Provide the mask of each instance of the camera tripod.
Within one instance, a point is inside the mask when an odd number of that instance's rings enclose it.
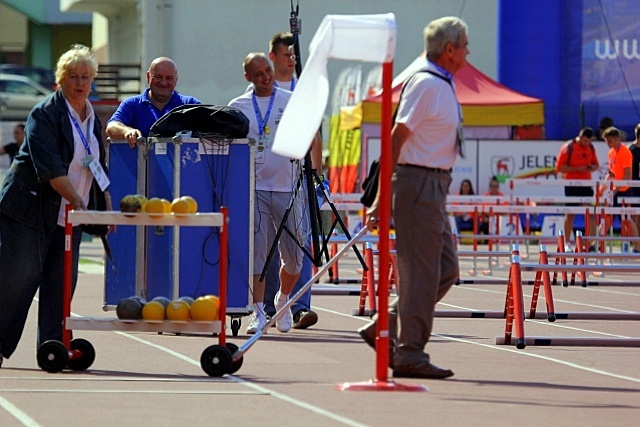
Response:
[[[299,174],[289,205],[281,222],[261,273],[259,280],[264,281],[265,275],[283,231],[287,232],[294,240],[316,267],[320,267],[322,263],[322,255],[328,262],[330,258],[328,248],[329,239],[338,224],[347,238],[351,241],[351,237],[330,196],[316,170],[312,168],[311,153],[310,149],[305,156],[302,173]],[[286,226],[289,215],[294,205],[295,198],[300,190],[303,180],[305,181],[308,198],[310,229],[312,237],[312,253],[307,249],[307,245],[298,241],[293,233]],[[294,39],[293,50],[296,60],[296,74],[299,79],[302,71],[300,56],[299,36],[301,32],[301,20],[299,16],[299,3],[294,9],[293,0],[291,0],[290,29]],[[325,238],[323,231],[323,226],[319,208],[315,185],[321,188],[324,198],[330,206],[335,219]],[[357,247],[353,246],[354,251],[364,270],[369,270]],[[322,236],[322,246],[320,242],[320,236]],[[329,270],[330,278],[333,272]]]
[[[316,267],[320,267],[323,263],[323,254],[327,262],[330,258],[328,249],[329,239],[338,225],[349,240],[351,236],[328,192],[316,170],[312,168],[310,154],[306,154],[302,170],[298,175],[297,181],[290,201],[283,218],[278,227],[275,238],[270,249],[259,280],[263,282],[267,270],[283,232],[287,232]],[[305,243],[307,239],[303,242],[298,241],[295,235],[286,225],[289,216],[302,186],[303,180],[306,184],[306,189],[308,200],[311,240],[313,252],[310,252]],[[317,184],[322,191],[323,197],[330,206],[334,219],[326,237],[324,233],[323,222],[319,210],[317,193],[314,189]],[[353,250],[364,270],[368,270],[365,262],[358,249],[354,245]],[[331,269],[329,270],[330,278],[332,275]]]

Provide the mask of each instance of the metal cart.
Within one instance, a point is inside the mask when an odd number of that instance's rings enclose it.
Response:
[[[221,145],[183,135],[171,138],[140,138],[135,149],[131,149],[124,140],[109,140],[108,150],[112,200],[117,201],[127,194],[140,194],[150,197],[160,197],[170,200],[187,194],[198,200],[199,212],[217,212],[221,206],[226,206],[233,221],[229,225],[229,256],[232,261],[228,270],[229,288],[227,311],[233,336],[237,335],[241,325],[241,317],[250,313],[250,293],[252,289],[253,259],[251,255],[253,247],[253,205],[255,172],[253,139],[239,139]],[[113,310],[121,299],[136,295],[149,299],[161,296],[173,299],[183,296],[197,297],[206,294],[217,294],[217,265],[219,253],[216,230],[204,227],[183,229],[159,226],[127,227],[107,237],[113,252],[113,264],[110,259],[105,266],[105,297],[103,306],[104,310]]]
[[[137,331],[150,332],[193,332],[218,334],[218,345],[211,345],[204,350],[201,356],[201,367],[209,376],[220,376],[236,372],[242,366],[242,358],[233,360],[232,355],[239,349],[236,345],[226,342],[225,327],[227,299],[228,237],[228,208],[221,208],[221,213],[183,214],[164,214],[153,217],[145,213],[125,214],[118,212],[72,211],[68,205],[66,213],[63,293],[63,316],[64,322],[62,342],[55,340],[49,340],[40,345],[37,352],[38,365],[44,370],[51,373],[60,372],[66,368],[81,371],[88,369],[95,360],[95,350],[89,341],[79,338],[71,340],[71,330]],[[114,317],[71,317],[72,259],[72,228],[74,224],[108,224],[143,226],[144,225],[182,227],[217,227],[221,228],[220,241],[219,284],[218,282],[220,304],[218,321],[203,322],[187,321],[183,322],[169,321],[121,320]]]

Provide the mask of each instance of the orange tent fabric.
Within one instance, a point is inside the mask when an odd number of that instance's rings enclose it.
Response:
[[[465,67],[458,71],[455,76],[456,94],[462,106],[464,121],[465,126],[520,126],[544,124],[544,105],[541,99],[525,95],[515,91],[493,80],[468,63]],[[426,61],[423,54],[398,75],[394,81],[392,98],[395,108],[397,104],[404,81],[416,71],[423,67]],[[382,95],[378,93],[365,99],[363,103],[363,123],[380,123],[380,110]]]

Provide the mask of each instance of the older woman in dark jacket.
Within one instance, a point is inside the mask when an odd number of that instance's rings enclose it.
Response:
[[[106,198],[107,208],[111,208],[110,199],[106,190],[108,183],[105,173],[99,174],[98,162],[106,172],[105,151],[101,135],[101,125],[88,100],[91,86],[97,70],[97,63],[88,47],[76,45],[60,57],[56,69],[56,80],[60,88],[33,108],[26,123],[25,141],[0,190],[0,306],[0,366],[4,357],[10,357],[15,350],[22,334],[31,302],[39,288],[38,327],[38,345],[48,340],[62,340],[62,298],[65,206],[70,203],[75,210],[85,210],[90,203],[90,193]],[[74,290],[77,279],[79,246],[81,240],[82,226],[74,226],[73,231],[73,258],[72,285]],[[102,188],[92,192],[90,188],[100,181]]]

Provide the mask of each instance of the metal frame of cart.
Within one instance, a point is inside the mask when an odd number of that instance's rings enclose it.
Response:
[[[131,149],[125,140],[109,140],[108,149],[112,200],[119,200],[127,194],[140,194],[150,197],[161,197],[170,200],[185,194],[192,196],[198,201],[200,212],[216,212],[222,204],[227,207],[233,220],[229,229],[229,257],[234,260],[228,271],[229,289],[227,310],[233,335],[237,335],[243,315],[250,314],[250,295],[252,291],[253,257],[253,204],[255,175],[254,152],[254,141],[250,139],[238,139],[217,144],[196,138],[180,135],[172,138],[140,138],[135,149]],[[208,293],[217,293],[210,285],[217,270],[211,261],[217,258],[217,244],[204,236],[214,234],[204,228],[186,230],[149,226],[123,230],[108,237],[114,256],[113,263],[108,259],[105,265],[105,293],[103,310],[112,310],[121,299],[134,295],[150,299],[160,295],[172,299],[182,296],[196,297]],[[180,248],[191,248],[181,252]]]
[[[63,287],[63,331],[62,342],[55,340],[46,341],[38,349],[37,357],[39,366],[44,370],[51,373],[60,372],[66,368],[81,371],[88,369],[95,360],[95,350],[89,341],[79,338],[71,340],[71,330],[133,331],[150,332],[190,332],[218,334],[218,344],[207,347],[201,355],[201,367],[209,376],[220,376],[236,372],[242,366],[242,359],[232,360],[232,354],[238,350],[238,346],[226,342],[225,329],[227,296],[228,240],[228,209],[222,206],[220,213],[176,214],[149,215],[145,213],[125,214],[118,212],[72,211],[71,206],[67,206],[65,228],[64,268]],[[221,227],[220,240],[219,286],[220,309],[218,321],[202,322],[188,321],[184,322],[166,321],[122,320],[115,318],[87,317],[71,317],[72,259],[72,229],[74,224],[85,224],[170,226],[177,227],[196,226]]]

